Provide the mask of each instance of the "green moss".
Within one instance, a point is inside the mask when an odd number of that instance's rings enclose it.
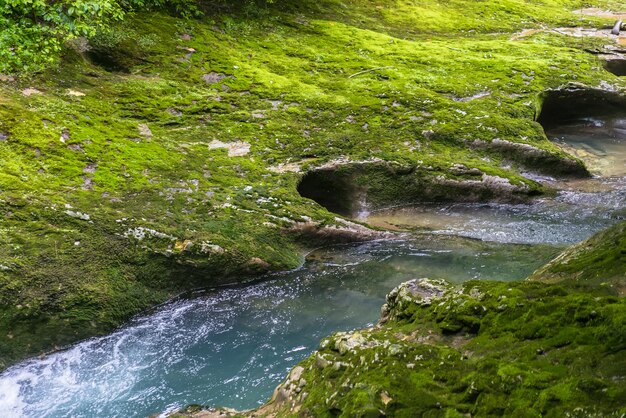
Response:
[[[623,280],[626,276],[626,224],[622,222],[592,239],[570,248],[567,252],[558,257],[552,262],[541,268],[531,276],[531,280],[537,280],[553,282],[566,281],[582,287],[595,286],[599,285],[613,288],[622,295],[626,290]],[[567,263],[563,262],[566,258]]]
[[[597,87],[604,82],[625,85],[583,49],[598,46],[600,41],[576,39],[552,33],[538,33],[514,41],[513,32],[523,28],[575,24],[598,25],[607,23],[570,12],[579,5],[569,0],[536,1],[419,3],[396,0],[331,2],[288,2],[251,13],[242,10],[212,14],[198,20],[184,20],[158,13],[139,14],[91,41],[92,49],[81,54],[67,50],[61,64],[42,73],[0,83],[0,215],[0,312],[0,335],[7,338],[0,354],[0,368],[27,355],[112,329],[134,314],[187,289],[241,279],[266,270],[292,268],[299,263],[301,250],[296,236],[285,232],[296,222],[308,220],[324,225],[335,223],[335,215],[296,192],[301,173],[279,170],[292,164],[306,171],[336,160],[379,162],[358,170],[354,184],[368,184],[368,199],[375,205],[424,199],[448,199],[465,192],[460,183],[475,180],[477,175],[452,169],[457,164],[508,180],[524,198],[550,191],[518,174],[523,167],[538,170],[570,159],[547,140],[536,120],[543,90],[574,82]],[[496,139],[530,145],[546,153],[539,159],[512,158],[510,153],[489,145]],[[472,330],[477,326],[469,312],[464,318],[443,318],[439,326]],[[477,192],[473,200],[493,199],[498,194],[488,187]],[[241,148],[229,152],[222,143],[238,143]],[[596,1],[595,6],[612,7],[618,2]]]

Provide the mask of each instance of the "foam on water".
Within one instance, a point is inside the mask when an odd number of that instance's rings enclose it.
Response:
[[[2,417],[141,417],[193,403],[250,408],[265,400],[291,367],[314,350],[321,338],[335,331],[363,327],[376,321],[386,293],[397,284],[415,277],[442,277],[461,281],[473,278],[519,280],[556,253],[559,249],[551,247],[505,246],[448,237],[429,237],[413,242],[378,242],[318,250],[310,255],[309,260],[302,269],[268,277],[265,281],[247,286],[218,289],[190,300],[180,300],[164,305],[152,314],[134,319],[125,327],[109,335],[82,342],[66,350],[18,364],[0,375],[0,409]]]

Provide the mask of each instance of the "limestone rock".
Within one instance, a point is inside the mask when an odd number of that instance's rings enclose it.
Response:
[[[441,297],[452,288],[451,284],[443,280],[423,278],[421,279],[415,279],[401,284],[395,288],[387,295],[386,302],[383,306],[381,312],[381,322],[394,318],[402,317],[404,311],[409,305],[414,304],[425,306],[429,306],[436,299]]]

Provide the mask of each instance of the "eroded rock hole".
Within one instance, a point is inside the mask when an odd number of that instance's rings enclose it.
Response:
[[[591,173],[602,176],[621,176],[626,175],[626,96],[611,92],[589,89],[550,91],[545,99],[542,111],[538,121],[542,124],[549,139],[553,141],[570,154],[583,161]]]
[[[492,200],[512,202],[524,201],[534,193],[530,188],[513,186],[506,181],[499,181],[494,177],[473,174],[466,178],[446,171],[418,170],[411,166],[404,166],[382,163],[374,164],[358,164],[313,170],[304,175],[297,188],[300,195],[313,200],[330,211],[341,215],[358,219],[365,219],[371,212],[394,206],[410,204],[446,202],[482,202]]]
[[[604,65],[605,69],[610,72],[617,76],[626,76],[626,59],[612,59],[606,61]]]
[[[359,196],[364,194],[363,190],[356,185],[354,179],[354,175],[348,171],[344,170],[330,169],[323,169],[309,172],[305,174],[298,186],[298,191],[301,196],[314,200],[329,211],[345,216],[352,217],[357,216],[359,211]]]
[[[87,56],[90,62],[105,69],[106,71],[113,72],[119,72],[126,73],[130,72],[130,65],[128,57],[123,57],[125,56],[111,49],[105,48],[93,48],[87,52]]]

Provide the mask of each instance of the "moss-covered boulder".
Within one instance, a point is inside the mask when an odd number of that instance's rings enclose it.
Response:
[[[269,403],[257,410],[244,413],[245,416],[309,417],[430,416],[452,417],[461,416],[587,417],[591,416],[618,417],[625,413],[626,389],[626,300],[622,292],[626,276],[626,256],[618,246],[626,239],[625,222],[567,251],[527,280],[515,283],[471,281],[456,288],[440,280],[420,279],[404,283],[390,293],[383,309],[383,318],[375,327],[352,332],[335,334],[321,342],[318,351],[294,368],[285,382],[278,387]],[[557,283],[551,272],[559,272]],[[234,412],[222,411],[232,416]]]
[[[584,287],[593,286],[607,287],[621,296],[626,295],[626,223],[622,222],[614,227],[599,234],[590,239],[570,248],[554,260],[531,275],[529,280],[553,283],[559,283]]]

